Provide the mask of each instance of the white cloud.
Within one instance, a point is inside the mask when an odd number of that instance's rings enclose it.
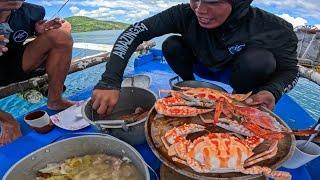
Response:
[[[80,10],[78,7],[74,6],[73,6],[69,8],[72,13],[75,14],[79,12]]]
[[[131,23],[141,20],[145,18],[153,15],[170,7],[180,3],[188,3],[190,0],[70,0],[67,6],[72,13],[72,15],[78,15],[80,14],[105,20],[117,19],[123,21]],[[313,24],[316,20],[320,21],[320,0],[253,0],[253,5],[261,8],[266,9],[274,13],[278,14],[285,19],[293,24],[303,24],[305,21],[302,20],[312,20]],[[28,0],[47,7],[55,7],[59,8],[66,0]],[[289,14],[290,17],[282,16],[285,14]]]
[[[320,24],[316,24],[315,26],[319,29],[320,29]]]
[[[74,15],[79,16],[85,16],[94,18],[99,19],[100,19],[104,17],[111,16],[110,11],[109,13],[110,9],[109,8],[101,7],[99,8],[91,11],[81,10],[74,14]]]
[[[295,17],[297,18],[291,16],[288,14],[283,14],[281,15],[277,15],[280,17],[291,23],[293,26],[294,27],[300,26],[307,25],[307,20],[303,18],[299,17]]]
[[[279,12],[290,12],[290,15],[293,16],[302,17],[306,19],[309,18],[313,18],[319,20],[320,20],[319,13],[320,15],[320,1],[318,0],[262,0],[258,1],[254,1],[254,4],[259,7],[261,6],[264,7],[268,7],[278,11]]]
[[[147,17],[149,17],[166,9],[177,4],[184,2],[190,2],[187,0],[133,0],[129,1],[125,0],[84,0],[80,2],[70,1],[70,4],[73,5],[70,9],[73,15],[82,16],[87,16],[92,18],[96,18],[102,20],[108,20],[121,19],[124,21],[131,23],[136,22],[142,20]],[[88,6],[92,10],[88,10]],[[78,9],[74,7],[79,7]]]

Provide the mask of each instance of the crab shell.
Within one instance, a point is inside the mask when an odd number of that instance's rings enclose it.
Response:
[[[263,139],[258,138],[244,139],[239,139],[239,138],[226,133],[212,133],[206,136],[202,136],[195,140],[193,142],[188,148],[187,160],[187,164],[192,164],[196,161],[201,164],[208,168],[201,169],[193,168],[197,172],[217,173],[238,172],[244,165],[246,160],[254,154],[253,149],[258,145],[263,142]]]

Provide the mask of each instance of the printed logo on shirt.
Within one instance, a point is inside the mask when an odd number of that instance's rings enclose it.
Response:
[[[246,46],[246,44],[244,43],[239,43],[235,44],[231,46],[228,47],[229,52],[233,55],[243,50]]]
[[[16,42],[24,42],[28,37],[29,36],[27,32],[23,30],[19,30],[15,32],[13,36],[13,40]]]
[[[143,32],[148,30],[148,29],[144,24],[140,22],[135,24],[120,36],[114,46],[113,50],[113,54],[117,55],[118,56],[122,59],[124,59],[124,57],[126,54],[130,46],[138,35]]]

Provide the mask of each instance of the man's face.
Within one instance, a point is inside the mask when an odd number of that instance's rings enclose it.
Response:
[[[0,11],[6,11],[15,10],[20,8],[24,0],[0,0]]]
[[[221,0],[217,2],[211,1],[210,3],[210,0],[206,1],[198,0],[190,0],[190,5],[192,9],[196,15],[198,19],[198,21],[201,27],[205,28],[210,29],[216,28],[223,24],[232,12],[232,5],[226,0]]]

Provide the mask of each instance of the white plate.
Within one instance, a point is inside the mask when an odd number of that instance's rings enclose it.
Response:
[[[85,101],[81,101],[79,102],[78,102],[74,105],[54,115],[50,116],[51,121],[57,126],[63,129],[69,130],[72,131],[79,130],[89,126],[90,124],[82,117],[81,113],[81,109],[82,103],[83,105]]]

